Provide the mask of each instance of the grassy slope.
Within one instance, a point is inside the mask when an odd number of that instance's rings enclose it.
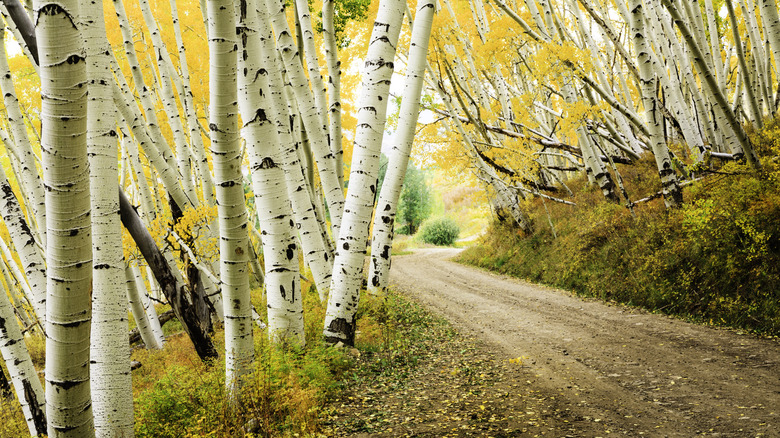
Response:
[[[604,202],[599,192],[580,181],[572,183],[577,207],[547,202],[550,218],[539,200],[528,206],[536,231],[527,236],[507,224],[495,224],[480,244],[466,251],[460,259],[464,262],[606,300],[612,300],[714,324],[730,326],[780,336],[780,165],[777,158],[780,151],[780,125],[775,123],[763,133],[753,138],[764,158],[764,171],[756,176],[740,165],[729,164],[685,190],[685,207],[672,211],[665,210],[661,200],[640,204],[632,215],[625,207]],[[620,169],[633,200],[659,190],[651,161]],[[548,220],[555,227],[555,238]]]

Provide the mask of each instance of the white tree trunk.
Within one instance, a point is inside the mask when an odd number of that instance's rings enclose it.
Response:
[[[302,344],[305,342],[297,244],[294,229],[295,223],[288,198],[287,187],[282,167],[276,126],[267,115],[271,111],[266,98],[270,93],[259,63],[262,57],[259,39],[257,13],[248,0],[240,0],[240,21],[237,31],[241,40],[239,63],[239,107],[244,124],[242,134],[248,151],[256,210],[262,231],[261,236],[265,266],[265,288],[267,301],[269,336],[272,341]]]
[[[284,2],[279,0],[266,0],[267,10],[274,29],[277,43],[277,49],[280,53],[287,72],[287,77],[293,88],[300,113],[312,146],[330,215],[334,239],[338,236],[339,232],[342,214],[344,210],[344,194],[339,182],[336,167],[336,160],[332,153],[329,145],[325,128],[322,123],[324,108],[317,107],[302,67],[299,52],[294,42],[286,19]]]
[[[45,401],[43,389],[27,349],[12,306],[5,291],[0,290],[0,354],[4,360],[27,423],[29,431],[31,436],[44,436],[46,432]]]
[[[23,266],[24,276],[18,281],[26,281],[29,286],[30,293],[28,297],[41,324],[45,326],[46,314],[46,264],[38,249],[31,231],[26,221],[18,201],[7,179],[4,171],[0,166],[0,212],[7,228],[14,246]]]
[[[39,51],[42,101],[42,156],[46,194],[47,232],[47,298],[46,387],[48,430],[49,437],[94,437],[89,371],[91,273],[92,269],[88,166],[86,144],[86,118],[87,102],[86,63],[81,36],[73,20],[80,16],[77,0],[65,0],[55,3],[35,0],[36,30]]]
[[[210,120],[211,144],[219,219],[220,253],[220,275],[223,298],[225,304],[225,341],[226,383],[232,395],[237,396],[247,376],[251,373],[254,350],[252,330],[251,308],[248,269],[248,241],[246,213],[241,171],[241,150],[239,142],[237,105],[236,68],[238,49],[233,3],[229,0],[208,0],[210,68],[209,82],[210,92]]]
[[[81,10],[85,25],[83,31],[87,56],[88,93],[89,97],[87,115],[87,147],[90,163],[89,169],[91,202],[93,269],[92,278],[91,368],[90,373],[95,432],[97,437],[132,437],[134,423],[129,345],[127,339],[128,326],[126,296],[123,284],[124,259],[122,245],[122,232],[119,210],[117,171],[118,159],[118,137],[115,124],[115,109],[112,96],[113,77],[109,63],[110,45],[106,39],[102,3],[89,0],[81,0]]]
[[[372,233],[371,262],[369,274],[368,288],[371,293],[383,293],[387,287],[391,256],[394,223],[398,202],[412,147],[419,113],[420,100],[427,61],[428,44],[435,10],[435,2],[431,0],[419,0],[417,6],[417,10],[412,34],[402,100],[397,130],[392,138],[393,149],[390,154],[387,170],[377,204]]]
[[[350,345],[354,345],[355,327],[355,314],[359,299],[368,234],[374,203],[379,165],[379,157],[385,124],[390,81],[394,70],[394,57],[405,9],[404,1],[396,0],[381,0],[364,64],[363,78],[357,107],[359,108],[349,186],[345,204],[341,230],[337,242],[332,282],[325,319],[324,337],[328,342],[335,343],[340,341]]]
[[[145,290],[142,289],[142,284],[137,283],[136,270],[128,263],[125,269],[125,285],[127,297],[131,311],[136,322],[141,338],[147,349],[160,349],[163,347],[164,339],[157,314],[154,310],[150,312],[149,309],[154,309],[150,304],[147,309],[148,297],[144,301]]]
[[[37,169],[36,159],[29,139],[25,123],[21,113],[10,70],[7,62],[5,49],[0,56],[0,90],[3,94],[3,102],[5,107],[8,123],[15,145],[16,154],[19,160],[20,176],[20,183],[25,189],[24,197],[28,208],[32,211],[35,222],[28,224],[36,235],[40,237],[41,244],[44,248],[46,244],[45,196],[43,184]],[[0,43],[5,47],[4,35],[5,31],[0,23]]]
[[[640,79],[642,99],[648,127],[650,131],[650,145],[653,151],[656,163],[661,180],[665,204],[668,208],[682,206],[682,191],[678,184],[676,175],[673,168],[663,133],[663,117],[659,108],[659,103],[657,97],[656,84],[652,64],[652,55],[650,47],[645,36],[644,13],[644,7],[641,0],[631,0],[631,32],[637,56]]]
[[[287,183],[288,196],[291,202],[305,263],[312,272],[321,301],[326,299],[330,285],[333,257],[326,231],[320,221],[301,166],[301,161],[291,131],[288,103],[295,104],[288,101],[284,92],[286,88],[274,44],[272,29],[268,20],[265,4],[261,3],[257,6],[258,20],[258,32],[260,32],[260,51],[268,85],[268,99],[271,111],[266,115],[275,122],[280,143],[282,166]]]

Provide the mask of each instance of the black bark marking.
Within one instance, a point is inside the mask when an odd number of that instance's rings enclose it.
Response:
[[[265,157],[260,164],[259,168],[262,169],[269,169],[276,168],[277,166],[275,162],[269,157]]]
[[[343,335],[343,337],[339,336],[325,336],[325,341],[329,343],[334,344],[338,342],[342,342],[346,345],[350,346],[354,346],[355,328],[354,322],[349,322],[343,318],[336,318],[329,324],[328,329],[329,332]]]
[[[344,250],[349,250],[349,246],[350,247],[348,242],[344,242],[343,247]]]

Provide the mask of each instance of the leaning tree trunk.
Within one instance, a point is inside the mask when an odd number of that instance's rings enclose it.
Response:
[[[0,290],[0,354],[5,361],[15,391],[22,408],[28,427],[31,436],[44,436],[46,432],[45,402],[43,389],[27,349],[12,306],[5,291]],[[0,386],[0,398],[2,398],[2,390]]]
[[[35,11],[39,53],[42,102],[42,157],[46,195],[47,233],[47,259],[46,388],[48,428],[49,437],[85,437],[94,436],[89,370],[90,332],[91,309],[90,304],[92,259],[86,129],[87,94],[85,53],[76,21],[80,16],[77,0],[54,2],[35,0]]]
[[[43,257],[38,250],[34,237],[26,221],[17,197],[14,193],[3,169],[0,166],[0,213],[2,217],[23,267],[24,271],[24,276],[29,285],[30,294],[29,299],[40,322],[45,325],[46,295],[46,266]],[[23,277],[18,281],[24,281]]]
[[[30,224],[34,233],[40,236],[41,244],[45,247],[46,243],[45,194],[42,182],[37,170],[36,159],[28,135],[27,128],[23,119],[11,74],[6,57],[6,53],[4,49],[0,54],[0,89],[3,94],[3,101],[5,108],[10,132],[13,137],[16,147],[16,155],[20,162],[21,175],[17,175],[20,179],[20,185],[25,188],[25,201],[33,213],[34,223]],[[0,42],[5,48],[4,33],[4,26],[0,24],[1,33]],[[46,315],[40,314],[39,318],[43,319]]]
[[[403,181],[406,171],[413,142],[419,111],[421,92],[424,81],[429,39],[435,10],[435,2],[431,0],[419,0],[411,40],[405,84],[397,130],[393,138],[393,147],[388,163],[388,167],[377,204],[372,233],[371,260],[368,288],[373,293],[383,293],[387,286],[396,211]]]
[[[219,219],[220,255],[220,275],[225,315],[225,339],[226,383],[232,396],[237,397],[242,386],[251,371],[254,351],[253,341],[248,266],[249,248],[246,213],[241,170],[241,148],[239,142],[237,105],[236,68],[238,49],[233,3],[229,0],[208,0],[210,68],[209,82],[210,92],[210,122],[211,144]]]
[[[386,117],[390,81],[394,70],[394,56],[405,8],[404,2],[397,0],[382,0],[370,39],[365,64],[358,107],[359,108],[349,187],[344,208],[340,233],[337,242],[333,276],[325,319],[324,338],[331,343],[341,342],[353,346],[356,326],[355,316],[359,299],[367,240],[376,191],[380,152]]]
[[[642,99],[647,121],[647,125],[650,132],[650,144],[654,154],[662,185],[665,203],[668,208],[679,207],[683,203],[682,192],[677,180],[663,133],[663,118],[659,106],[650,50],[645,34],[644,15],[644,7],[641,0],[632,0],[631,7],[631,32],[637,53]]]
[[[239,106],[244,125],[241,130],[248,152],[256,210],[262,231],[261,236],[265,266],[265,287],[267,302],[269,336],[272,341],[301,344],[305,343],[302,299],[300,283],[298,249],[294,232],[294,223],[284,173],[281,164],[279,142],[275,125],[267,115],[270,111],[267,97],[271,93],[261,71],[261,54],[256,9],[247,6],[253,2],[240,0],[240,20],[237,31],[241,40],[242,55],[239,59]]]

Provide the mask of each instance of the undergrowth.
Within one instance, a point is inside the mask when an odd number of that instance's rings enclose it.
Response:
[[[537,200],[528,208],[536,230],[528,236],[509,224],[495,223],[480,244],[463,252],[461,261],[538,282],[570,290],[583,295],[634,305],[711,324],[728,326],[776,336],[780,334],[780,162],[780,123],[775,122],[762,132],[753,134],[753,141],[763,158],[763,170],[757,173],[742,165],[729,162],[685,189],[683,208],[666,210],[661,199],[636,205],[633,216],[626,207],[604,201],[598,190],[587,186],[583,180],[572,182],[576,207],[546,201],[554,233],[543,204]],[[653,162],[647,160],[619,169],[634,200],[659,190]]]
[[[325,346],[320,338],[325,312],[315,292],[304,287],[305,322],[307,333],[306,347],[270,345],[265,330],[255,329],[255,368],[244,391],[232,401],[226,391],[224,360],[211,366],[201,362],[187,337],[181,333],[169,337],[163,350],[136,349],[131,356],[143,365],[133,372],[133,395],[135,411],[135,435],[142,437],[321,437],[323,424],[329,416],[328,401],[356,382],[381,376],[404,377],[414,366],[422,351],[429,348],[431,336],[441,331],[431,328],[443,326],[418,306],[392,293],[383,298],[368,296],[361,300],[358,313],[356,348],[338,348]],[[24,437],[29,435],[19,404],[13,398],[4,400],[0,396],[0,437]],[[37,340],[30,339],[37,366],[42,367],[42,348]],[[223,334],[219,328],[213,337],[218,351],[224,351]],[[261,291],[255,290],[252,297],[258,310],[263,309]]]

